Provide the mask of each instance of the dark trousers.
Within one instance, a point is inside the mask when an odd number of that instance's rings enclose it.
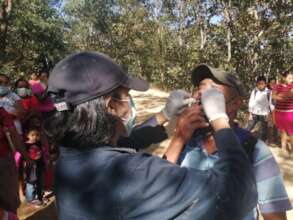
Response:
[[[30,175],[31,177],[30,172],[34,171],[31,169],[33,168],[28,168],[27,171],[27,176],[28,178],[26,180],[26,198],[29,202],[36,199],[41,200],[43,199],[43,194],[44,186],[43,182],[44,174],[44,167],[42,162],[40,161],[41,162],[37,162],[36,173],[36,179],[32,181],[32,180],[29,179]]]
[[[247,129],[250,131],[255,127],[258,122],[260,122],[259,138],[264,141],[266,141],[267,137],[268,124],[267,120],[267,116],[260,115],[256,115],[252,114],[252,120],[249,121]]]

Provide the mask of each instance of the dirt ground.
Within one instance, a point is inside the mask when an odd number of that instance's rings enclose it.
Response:
[[[153,114],[161,110],[167,98],[168,94],[159,90],[155,89],[150,89],[147,93],[132,92],[132,96],[133,96],[136,104],[138,117],[137,120],[141,122]],[[34,208],[24,203],[21,206],[18,213],[20,219],[33,220],[53,220],[57,219],[54,201],[54,197],[51,197],[49,202],[47,206],[39,209]],[[290,159],[285,151],[276,147],[271,149],[277,160],[284,178],[286,188],[291,201],[293,204],[293,174],[292,170],[293,164],[293,158]],[[167,140],[156,146],[152,146],[147,150],[157,155],[162,155],[168,145],[169,140]],[[288,220],[293,220],[293,211],[287,212]],[[168,128],[171,129],[172,125]]]

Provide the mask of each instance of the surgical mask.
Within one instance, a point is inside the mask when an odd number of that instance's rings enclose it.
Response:
[[[20,97],[24,97],[23,98],[31,95],[31,90],[26,88],[19,88],[17,89],[17,93]]]
[[[124,123],[127,133],[127,135],[131,135],[130,134],[134,127],[136,122],[136,110],[135,105],[131,97],[129,101],[130,113],[128,119],[124,121]]]
[[[0,96],[2,96],[2,97],[6,95],[8,92],[9,94],[10,88],[6,86],[0,86]]]

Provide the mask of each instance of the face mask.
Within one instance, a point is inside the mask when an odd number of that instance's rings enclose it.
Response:
[[[128,118],[128,119],[124,121],[124,124],[128,135],[130,135],[131,132],[135,125],[136,117],[136,110],[135,105],[132,99],[131,98],[129,102],[130,110],[131,111]]]
[[[2,97],[6,95],[10,90],[10,88],[6,86],[0,86],[0,96],[2,96]]]
[[[17,90],[17,94],[21,97],[26,97],[31,95],[31,93],[30,89],[24,88],[18,88]]]

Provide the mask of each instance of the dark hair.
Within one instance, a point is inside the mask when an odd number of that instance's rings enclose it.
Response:
[[[9,80],[9,83],[11,79],[10,78],[10,77],[5,74],[0,73],[0,78],[2,76],[6,78],[8,82]]]
[[[266,77],[264,76],[258,76],[256,81],[257,83],[261,81],[264,81],[266,84]]]
[[[269,83],[274,80],[276,81],[276,77],[270,77],[268,80]]]
[[[287,77],[290,73],[293,73],[288,70],[286,70],[280,73],[283,77]]]
[[[25,132],[26,136],[32,131],[36,131],[40,133],[40,129],[36,127],[32,126],[33,127],[29,127]]]
[[[102,144],[108,144],[113,136],[115,131],[116,117],[112,115],[106,111],[106,105],[104,97],[100,97],[93,100],[88,101],[78,105],[69,111],[64,111],[60,112],[56,111],[53,112],[45,118],[44,123],[44,128],[45,132],[49,138],[57,144],[65,147],[76,148],[82,148],[97,147]]]
[[[50,74],[48,74],[50,73],[46,71],[42,71],[42,73],[41,71],[39,75],[41,76],[42,74],[46,74],[46,75],[48,78]]]
[[[14,87],[17,88],[19,82],[26,82],[29,88],[29,84],[28,81],[23,78],[20,78],[15,82]]]

